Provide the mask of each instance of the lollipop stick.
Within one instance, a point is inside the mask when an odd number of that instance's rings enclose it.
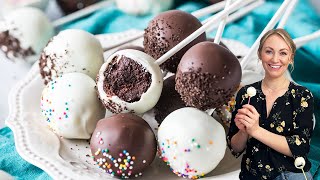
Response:
[[[299,0],[292,0],[291,4],[288,5],[290,6],[288,6],[286,11],[283,15],[283,16],[280,21],[277,27],[278,28],[284,28],[285,25],[289,17],[298,1]]]
[[[315,39],[320,38],[320,30],[317,31],[311,34],[304,36],[294,39],[294,43],[295,43],[297,48],[299,48],[310,41],[314,40]]]
[[[263,0],[259,0],[257,1],[252,3],[242,8],[238,11],[230,15],[228,19],[227,18],[227,23],[230,23],[235,21],[239,19],[252,11],[258,7],[265,3],[265,1]],[[217,28],[219,27],[217,26],[219,25],[215,24],[214,25],[210,27],[207,31],[208,32],[210,32],[216,29]],[[207,21],[206,19],[202,24],[206,23]]]
[[[91,13],[92,13],[97,10],[110,5],[113,3],[113,0],[105,0],[107,1],[102,1],[98,3],[96,3],[87,7],[77,11],[71,14],[65,16],[53,22],[53,26],[56,28],[66,23],[70,22],[74,20],[85,16]]]
[[[222,1],[218,3],[208,6],[198,10],[191,13],[192,15],[198,18],[201,17],[205,16],[212,13],[215,13],[221,10],[225,7],[226,3],[226,0],[224,1]]]
[[[281,17],[282,15],[285,11],[287,7],[291,2],[291,0],[285,0],[277,11],[267,25],[259,36],[256,40],[253,45],[250,49],[247,55],[243,58],[241,62],[240,62],[242,69],[246,69],[245,68],[249,61],[248,61],[251,57],[253,55],[257,52],[258,47],[260,40],[265,33],[273,28],[275,28],[274,27]]]
[[[253,1],[254,0],[249,0],[245,1],[241,0],[238,0],[235,2],[227,8],[220,12],[212,16],[208,22],[194,32],[182,41],[167,52],[163,55],[157,60],[156,61],[157,64],[160,65],[163,63],[173,55],[200,35],[206,31],[209,27],[215,23],[216,23],[222,18],[223,18],[230,13]]]
[[[226,2],[224,0],[223,2],[217,3],[201,9],[193,12],[191,14],[196,17],[199,18],[209,14],[214,13],[220,10],[222,10],[225,5]],[[110,50],[114,48],[130,42],[139,38],[143,37],[143,33],[139,35],[134,37],[134,38],[127,39],[124,41],[111,46],[107,47],[104,48],[104,51],[106,51]],[[206,20],[205,22],[207,22]],[[202,24],[204,24],[203,22]]]
[[[219,44],[224,30],[228,17],[228,14],[227,17],[226,15],[224,19],[223,17],[223,19],[220,23],[215,37],[214,42],[214,43]],[[231,0],[226,0],[225,9],[230,6],[231,2]]]
[[[251,97],[249,97],[248,104],[250,104],[250,101]]]
[[[302,171],[304,175],[305,179],[306,180],[307,180],[307,178],[303,168],[302,167]]]

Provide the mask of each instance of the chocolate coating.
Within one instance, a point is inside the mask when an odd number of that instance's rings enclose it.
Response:
[[[152,163],[156,154],[156,138],[149,125],[140,117],[129,113],[125,114],[118,114],[108,118],[98,121],[96,128],[91,138],[90,145],[91,151],[95,162],[109,174],[123,178],[137,175]]]
[[[181,96],[186,105],[198,108],[198,109],[205,110],[211,108],[216,108],[228,102],[237,89],[240,83],[242,73],[240,64],[238,60],[231,52],[219,45],[206,41],[198,44],[189,49],[182,58],[177,71],[176,80],[176,89]]]
[[[179,93],[175,90],[175,75],[174,75],[164,80],[162,92],[159,100],[155,107],[154,106],[155,118],[156,120],[159,124],[160,125],[165,118],[172,112],[176,110],[187,106],[185,104],[182,100]]]
[[[119,48],[117,51],[127,49],[132,49],[137,50],[143,52],[144,52],[144,48],[140,46],[130,45],[126,46],[124,46]]]
[[[69,14],[73,12],[77,11],[93,4],[100,1],[101,0],[56,0],[58,5],[60,6],[62,10],[65,14]]]
[[[200,21],[197,18],[190,14],[179,10],[172,10],[161,13],[150,21],[147,28],[145,29],[144,40],[144,46],[145,52],[154,58],[157,59],[167,52],[184,39],[195,31],[202,26]],[[175,73],[178,65],[182,57],[186,51],[194,45],[198,43],[206,40],[206,36],[204,32],[198,37],[174,55],[164,63],[161,66],[162,69]]]
[[[225,48],[229,50],[229,49],[221,40],[219,44],[220,45]],[[208,38],[207,41],[214,42],[214,38]]]
[[[212,4],[215,4],[224,0],[210,0],[208,1]]]
[[[4,32],[0,32],[0,44],[1,50],[5,53],[7,58],[9,59],[20,58],[24,59],[26,57],[30,56],[35,55],[35,51],[30,47],[27,49],[23,49],[20,45],[20,41],[14,37],[10,35],[9,31],[2,31]]]

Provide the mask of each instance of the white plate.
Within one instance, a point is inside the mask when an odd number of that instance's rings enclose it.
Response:
[[[10,111],[6,123],[13,131],[15,140],[16,148],[21,157],[27,161],[39,167],[48,173],[53,179],[107,179],[111,178],[108,174],[104,173],[95,165],[90,156],[90,148],[87,141],[83,140],[69,140],[60,138],[45,126],[44,119],[41,115],[40,108],[40,99],[42,90],[44,87],[43,82],[39,73],[38,64],[36,62],[22,81],[18,83],[10,93],[9,100],[9,107]],[[207,175],[205,179],[237,179],[239,173],[240,159],[235,159],[226,148],[226,155],[217,168]],[[157,156],[155,160],[152,164],[144,173],[141,179],[181,179],[169,171],[169,167],[164,164]],[[98,35],[97,37],[101,42],[104,47],[111,46],[141,31],[136,30],[131,30],[126,32],[106,35]],[[235,55],[241,56],[245,55],[248,49],[244,44],[231,40],[224,40],[224,42]],[[130,44],[142,45],[142,39],[138,39]],[[106,52],[105,56],[115,51]]]

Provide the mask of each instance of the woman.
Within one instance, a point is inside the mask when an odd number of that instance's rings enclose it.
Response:
[[[285,74],[290,63],[293,67],[294,56],[296,48],[294,43],[286,31],[282,29],[269,30],[262,38],[258,51],[258,55],[265,71],[265,76],[263,80],[241,88],[237,94],[235,110],[232,114],[232,119],[228,135],[227,136],[228,145],[232,152],[237,158],[243,151],[247,151],[243,156],[241,166],[241,171],[239,177],[246,180],[253,179],[298,179],[300,180],[305,179],[301,170],[295,167],[294,162],[297,157],[303,157],[306,163],[304,167],[308,180],[313,178],[310,173],[311,164],[307,157],[310,147],[310,140],[313,129],[313,96],[309,90],[288,80]],[[256,95],[250,98],[250,104],[248,104],[249,97],[246,93],[247,88],[251,86],[257,90]]]

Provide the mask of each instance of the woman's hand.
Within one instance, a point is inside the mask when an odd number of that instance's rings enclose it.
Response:
[[[246,132],[251,136],[253,136],[254,132],[260,128],[259,123],[259,118],[260,116],[255,107],[249,104],[243,105],[243,108],[239,109],[238,108],[238,112],[235,117],[236,121],[235,119],[236,125],[238,120],[240,124],[241,123],[245,126],[245,128]],[[239,125],[236,126],[240,129],[238,126]]]

